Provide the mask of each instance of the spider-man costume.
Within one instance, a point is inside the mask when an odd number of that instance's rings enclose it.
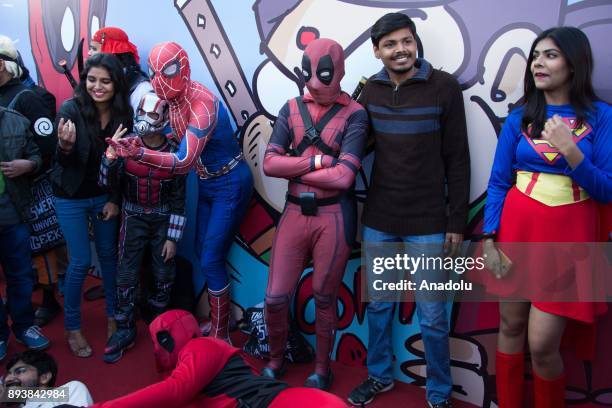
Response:
[[[121,358],[124,350],[132,345],[136,336],[134,309],[140,268],[147,246],[151,249],[151,262],[150,266],[155,288],[154,293],[148,300],[149,307],[155,316],[162,313],[168,306],[175,275],[175,262],[173,258],[165,261],[163,254],[166,241],[178,242],[181,238],[186,221],[185,212],[185,176],[172,176],[169,171],[162,169],[155,169],[130,159],[109,160],[109,152],[102,160],[100,172],[100,184],[110,189],[120,189],[123,197],[121,224],[119,240],[119,265],[116,279],[117,293],[117,302],[115,316],[118,329],[108,341],[105,350],[104,360],[108,363],[114,363]],[[135,113],[134,130],[139,137],[144,138],[143,143],[162,140],[162,144],[150,149],[160,152],[173,152],[177,150],[174,142],[166,137],[169,132],[167,103],[154,94],[150,93],[143,96]]]
[[[238,407],[247,408],[268,407],[272,408],[287,407],[295,408],[318,407],[326,408],[347,407],[345,403],[337,397],[322,391],[302,388],[288,388],[287,384],[268,378],[257,376],[251,367],[246,364],[240,355],[240,351],[222,341],[208,337],[201,337],[197,322],[191,314],[182,310],[171,310],[157,317],[148,328],[154,344],[154,353],[158,370],[169,374],[166,379],[125,396],[109,401],[92,405],[98,408],[142,408],[178,408],[197,407],[220,408]]]
[[[344,56],[342,47],[331,39],[319,39],[311,42],[303,53],[302,68],[309,93],[303,97],[289,100],[281,110],[276,121],[264,159],[264,171],[268,176],[289,178],[287,202],[276,232],[271,255],[270,270],[265,302],[265,314],[270,340],[270,362],[261,374],[275,378],[281,376],[285,370],[284,349],[287,341],[288,313],[290,298],[304,269],[311,257],[314,265],[313,289],[316,308],[316,372],[307,379],[306,386],[328,389],[332,380],[329,362],[334,343],[337,324],[337,293],[352,247],[356,226],[355,202],[350,193],[359,168],[366,138],[368,120],[365,110],[340,89],[340,81],[344,75]]]
[[[194,167],[199,177],[199,189],[197,247],[201,262],[201,270],[207,283],[211,308],[212,323],[211,336],[228,340],[230,303],[228,274],[225,269],[225,260],[235,233],[246,211],[253,189],[253,180],[233,132],[227,110],[211,92],[199,83],[190,80],[190,68],[187,53],[177,43],[168,42],[155,45],[148,58],[149,72],[152,85],[158,96],[169,102],[171,127],[180,140],[179,150],[174,153],[164,153],[144,148],[137,138],[127,138],[111,143],[119,156],[131,158],[150,167],[167,170],[172,174],[184,174]],[[201,296],[204,280],[196,276],[194,280],[196,296]]]

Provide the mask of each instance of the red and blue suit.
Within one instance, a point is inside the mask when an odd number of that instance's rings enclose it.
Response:
[[[269,176],[289,179],[286,205],[278,225],[272,248],[269,277],[265,301],[265,315],[269,336],[271,360],[262,373],[275,378],[283,374],[284,368],[284,355],[287,336],[290,298],[306,265],[312,258],[314,269],[313,289],[316,308],[316,368],[306,385],[326,389],[331,383],[329,362],[334,343],[337,324],[337,293],[353,244],[356,227],[356,204],[351,194],[356,174],[360,167],[365,144],[368,121],[366,111],[339,88],[344,72],[344,57],[342,47],[333,40],[319,39],[310,43],[304,52],[302,68],[309,92],[303,97],[291,99],[282,108],[277,118],[264,158],[264,172]]]
[[[157,317],[148,328],[154,344],[155,359],[159,371],[168,374],[164,380],[122,397],[109,401],[92,405],[97,408],[186,408],[190,407],[229,408],[233,407],[248,408],[280,407],[303,408],[309,407],[334,408],[347,407],[345,403],[337,397],[322,391],[302,388],[289,388],[287,384],[268,378],[257,376],[251,367],[244,362],[239,350],[218,339],[207,337],[201,337],[197,322],[191,314],[182,310],[171,310]]]
[[[129,138],[112,143],[119,156],[128,157],[150,167],[168,171],[172,174],[185,174],[194,168],[199,178],[199,192],[196,247],[201,261],[201,274],[194,274],[194,288],[198,298],[202,293],[205,282],[208,286],[211,303],[212,328],[211,335],[229,340],[229,278],[225,269],[225,261],[235,234],[245,213],[253,191],[253,179],[234,135],[227,110],[210,90],[190,79],[190,68],[187,54],[181,46],[171,41],[155,45],[148,58],[149,74],[153,88],[160,98],[167,101],[170,107],[170,124],[180,143],[177,152],[160,152],[145,148],[137,139]]]
[[[586,113],[586,119],[581,122],[571,105],[547,105],[547,119],[558,114],[572,131],[574,141],[585,157],[579,165],[572,169],[557,147],[542,138],[529,135],[522,129],[523,107],[517,109],[508,115],[499,138],[488,188],[483,229],[485,233],[497,233],[498,245],[514,263],[509,275],[500,280],[483,275],[488,291],[504,298],[526,299],[532,302],[532,306],[547,313],[567,318],[563,344],[571,343],[580,357],[592,360],[595,351],[596,317],[606,311],[606,303],[589,301],[600,297],[605,285],[593,285],[592,264],[577,261],[576,255],[581,250],[573,251],[566,258],[559,249],[549,252],[541,244],[531,251],[512,243],[562,243],[579,243],[576,247],[601,240],[598,202],[604,209],[612,200],[612,108],[604,102],[594,102],[594,109]],[[498,406],[513,406],[522,401],[524,382],[524,353],[505,354],[498,350],[496,354],[496,374]],[[534,372],[536,406],[564,406],[565,375],[554,379],[542,379]],[[559,276],[571,283],[549,286],[548,282],[559,282]],[[563,274],[569,270],[573,274],[571,282]],[[559,292],[565,296],[561,301],[554,301]]]

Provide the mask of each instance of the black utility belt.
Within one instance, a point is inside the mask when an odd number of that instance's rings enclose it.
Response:
[[[287,193],[286,198],[287,201],[294,204],[300,205],[302,214],[308,216],[313,216],[317,215],[318,207],[327,206],[339,203],[343,195],[340,195],[332,197],[317,199],[314,192],[303,192],[298,196],[294,196]]]

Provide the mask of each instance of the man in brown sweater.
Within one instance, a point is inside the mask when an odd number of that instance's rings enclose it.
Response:
[[[470,176],[470,164],[463,98],[459,84],[450,74],[434,69],[426,60],[417,58],[417,41],[415,23],[403,13],[390,13],[380,18],[371,29],[374,54],[385,66],[380,72],[370,77],[359,98],[370,117],[370,135],[375,147],[375,156],[368,195],[362,218],[364,250],[368,260],[368,244],[387,242],[403,243],[405,253],[411,256],[445,257],[458,253],[467,220]],[[433,298],[417,290],[415,294],[427,365],[427,403],[434,408],[451,408],[452,380],[450,370],[447,301]],[[357,405],[370,403],[376,394],[393,388],[393,347],[391,330],[394,313],[394,303],[385,301],[371,301],[367,307],[369,331],[368,356],[368,379],[350,393],[349,402]],[[440,270],[419,270],[413,277],[437,281],[448,279],[447,272]]]

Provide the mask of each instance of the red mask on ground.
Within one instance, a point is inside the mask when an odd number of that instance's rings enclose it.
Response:
[[[316,102],[321,105],[328,105],[333,103],[341,93],[340,82],[344,75],[344,53],[342,47],[336,42],[330,39],[324,38],[311,41],[304,51],[302,62],[302,71],[308,91]]]
[[[193,315],[183,310],[170,310],[160,315],[152,321],[149,327],[150,334],[154,345],[154,353],[156,362],[157,370],[161,372],[169,371],[175,368],[178,361],[178,355],[185,345],[192,339],[200,336],[199,326]]]
[[[149,74],[152,86],[158,96],[165,100],[171,100],[176,98],[186,92],[190,82],[190,67],[187,53],[181,46],[173,42],[165,42],[157,45],[153,48],[148,58]]]

